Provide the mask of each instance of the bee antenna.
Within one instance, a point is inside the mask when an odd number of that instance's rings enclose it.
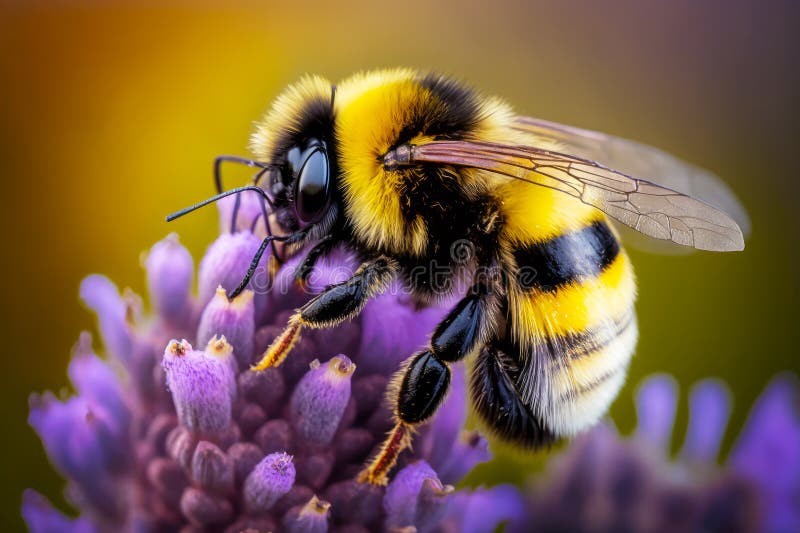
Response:
[[[218,193],[222,193],[223,191],[221,168],[222,163],[227,162],[242,164],[250,167],[254,167],[262,169],[256,176],[254,182],[257,183],[257,179],[267,170],[276,165],[265,163],[263,163],[239,156],[229,155],[219,155],[214,160],[214,177],[215,183]]]
[[[240,193],[246,191],[253,191],[258,192],[270,207],[274,207],[272,201],[267,194],[262,188],[252,185],[250,186],[245,186],[225,191],[196,204],[171,214],[166,217],[166,221],[170,222],[207,205],[216,202],[221,199],[231,195]]]
[[[256,271],[259,263],[268,245],[273,241],[293,243],[306,234],[307,228],[288,235],[282,236],[269,235],[263,239],[261,245],[252,259],[247,272],[238,286],[228,294],[228,298],[232,300],[244,290]]]

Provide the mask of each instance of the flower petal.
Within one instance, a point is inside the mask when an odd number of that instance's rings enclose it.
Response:
[[[118,289],[107,277],[99,275],[90,275],[81,282],[80,293],[81,298],[88,307],[94,311],[98,318],[101,336],[106,349],[110,355],[125,363],[130,362],[132,351],[132,342],[130,328],[126,320],[126,304],[120,296]]]
[[[92,533],[99,530],[85,518],[71,519],[55,509],[45,497],[30,488],[23,493],[22,515],[31,533]]]
[[[800,507],[797,502],[800,490],[800,399],[797,378],[791,374],[775,377],[756,402],[749,415],[746,425],[730,455],[729,462],[735,471],[755,484],[762,498],[767,522],[763,528],[770,531],[791,531],[800,527]]]
[[[194,272],[194,265],[191,255],[179,241],[177,234],[172,233],[152,246],[144,261],[147,274],[147,281],[151,302],[160,317],[168,321],[178,323],[185,321],[190,304],[190,294]]]
[[[643,381],[637,389],[636,398],[637,421],[636,438],[650,446],[663,455],[669,453],[677,401],[677,384],[673,378],[667,375],[654,375]]]
[[[731,401],[730,394],[726,386],[718,380],[708,380],[699,382],[692,387],[689,399],[689,423],[681,454],[681,458],[688,463],[714,465],[716,460],[731,410]]]

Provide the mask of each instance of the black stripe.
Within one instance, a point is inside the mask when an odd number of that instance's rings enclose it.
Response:
[[[620,250],[619,243],[606,223],[602,221],[597,221],[580,230],[553,238],[549,240],[516,250],[514,254],[518,269],[517,282],[524,291],[536,289],[551,292],[566,284],[585,278],[597,276],[614,261]]]
[[[580,333],[566,335],[560,338],[563,342],[565,359],[576,360],[600,351],[608,347],[611,343],[622,335],[631,325],[634,321],[635,313],[631,310],[619,321],[614,324],[613,327],[600,327],[593,330]]]
[[[608,370],[600,375],[591,382],[572,389],[559,395],[555,403],[559,404],[576,400],[579,397],[595,390],[617,375],[621,370],[625,368],[625,364]]]
[[[430,91],[436,98],[430,107],[426,109],[424,130],[427,135],[431,135],[438,139],[456,140],[461,139],[473,132],[476,125],[481,119],[481,103],[472,89],[454,80],[431,72],[419,79],[419,84]]]

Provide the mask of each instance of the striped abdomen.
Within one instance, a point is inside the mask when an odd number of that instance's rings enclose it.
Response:
[[[595,423],[606,411],[623,384],[627,367],[635,346],[637,331],[634,309],[635,283],[629,260],[605,219],[588,220],[584,226],[550,238],[515,247],[513,254],[516,275],[508,288],[508,330],[501,348],[522,401],[539,421],[543,429],[555,435],[572,435]]]

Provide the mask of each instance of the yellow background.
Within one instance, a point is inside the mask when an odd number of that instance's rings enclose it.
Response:
[[[451,2],[342,3],[305,1],[272,5],[249,2],[226,8],[179,3],[169,7],[47,7],[42,3],[0,6],[0,171],[2,206],[2,398],[3,442],[2,525],[21,527],[18,508],[23,487],[36,487],[58,501],[61,483],[47,464],[39,441],[26,424],[28,392],[63,388],[70,347],[81,329],[94,327],[93,319],[77,302],[79,279],[91,272],[106,273],[122,286],[144,289],[138,254],[169,231],[177,230],[197,259],[216,232],[216,213],[209,209],[168,227],[163,215],[212,192],[210,169],[214,154],[244,153],[251,125],[281,88],[308,71],[336,79],[363,68],[403,65],[435,68],[468,80],[482,90],[506,97],[520,112],[642,140],[716,171],[734,188],[750,212],[754,229],[744,254],[656,256],[632,252],[639,278],[641,339],[628,384],[611,413],[623,431],[633,427],[632,388],[642,376],[661,370],[676,375],[684,387],[706,376],[722,376],[735,392],[734,427],[738,428],[754,398],[776,371],[797,368],[798,226],[798,133],[800,74],[796,60],[800,9],[790,2],[567,2],[553,3]],[[524,478],[511,458],[477,471],[471,481]],[[685,404],[679,409],[679,425],[686,419]]]

